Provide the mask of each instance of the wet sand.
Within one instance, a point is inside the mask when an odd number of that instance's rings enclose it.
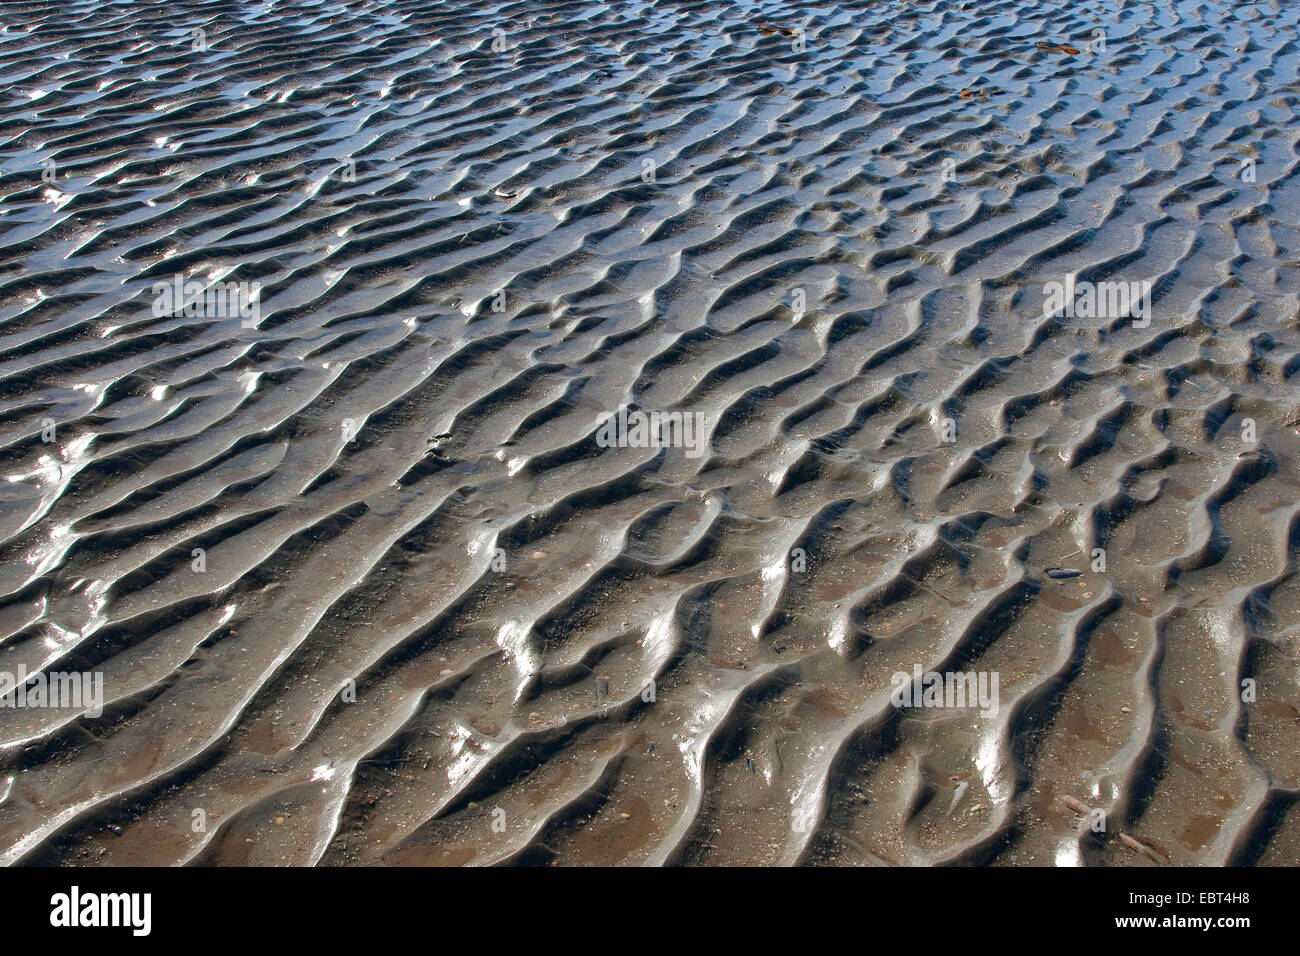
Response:
[[[0,671],[102,674],[104,708],[0,707],[0,862],[31,864],[1295,865],[1300,862],[1300,335],[1299,6],[1288,3],[1028,3],[356,2],[180,3],[5,4],[0,23]],[[895,706],[893,676],[918,672],[997,675],[997,708]],[[597,424],[622,407],[693,415],[703,447],[606,447]],[[1150,294],[1148,317],[1044,309],[1048,283],[1136,283]],[[261,286],[255,317],[155,308],[174,277]]]

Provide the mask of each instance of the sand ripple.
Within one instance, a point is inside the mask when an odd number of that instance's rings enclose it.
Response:
[[[1111,864],[1300,863],[1300,537],[1299,5],[1188,0],[1160,4],[612,2],[122,2],[6,3],[0,40],[0,671],[101,672],[105,711],[0,708],[0,860],[8,863]],[[1066,276],[1150,282],[1152,322],[1043,315],[1043,284]],[[999,713],[893,707],[890,675],[914,669],[1000,674]],[[708,426],[706,450],[600,447],[597,417],[623,405],[689,411]],[[155,285],[177,277],[262,285],[258,319],[154,313]],[[1106,831],[1094,832],[1062,796],[1105,812]]]

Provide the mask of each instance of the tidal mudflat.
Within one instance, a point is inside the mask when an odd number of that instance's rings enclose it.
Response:
[[[94,2],[0,7],[0,861],[7,864],[1158,865],[1300,863],[1300,122],[1300,5],[1289,2],[594,2]]]

